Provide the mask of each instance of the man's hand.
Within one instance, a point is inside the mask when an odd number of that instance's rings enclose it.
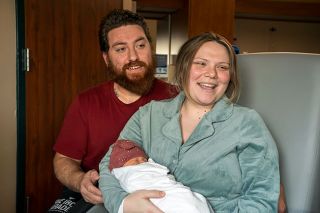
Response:
[[[91,170],[84,174],[80,183],[80,192],[82,195],[85,201],[94,204],[102,203],[103,201],[102,194],[100,190],[95,186],[95,184],[99,179],[99,175],[97,171],[95,170]]]
[[[126,213],[164,213],[150,201],[150,198],[161,198],[165,196],[165,193],[161,191],[155,190],[139,190],[130,194],[124,199],[124,203],[123,212]]]
[[[88,202],[94,204],[103,203],[102,195],[101,191],[95,186],[95,184],[99,178],[99,173],[95,170],[91,170],[85,173],[82,169],[80,165],[81,165],[81,160],[70,158],[59,153],[56,153],[53,161],[54,169],[57,179],[65,186],[71,190],[76,192],[80,192],[87,203]]]

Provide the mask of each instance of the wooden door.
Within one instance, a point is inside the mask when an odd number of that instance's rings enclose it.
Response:
[[[189,37],[197,35],[204,32],[212,31],[222,35],[227,38],[231,42],[233,42],[234,30],[235,3],[235,0],[201,0],[201,4],[198,0],[189,0],[189,6],[188,27],[189,31],[188,33]]]
[[[52,148],[62,123],[65,112],[72,99],[80,90],[105,80],[105,68],[98,45],[98,28],[101,18],[110,10],[116,8],[122,8],[122,0],[24,0],[25,10],[25,46],[30,49],[30,71],[25,74],[26,96],[26,129],[25,194],[27,202],[27,212],[46,212],[60,192],[61,186],[55,177],[52,165],[53,153]]]

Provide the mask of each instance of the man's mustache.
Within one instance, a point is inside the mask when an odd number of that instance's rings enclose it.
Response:
[[[143,67],[147,67],[147,64],[141,61],[137,60],[138,61],[133,61],[128,63],[123,66],[123,70],[129,69],[131,67],[138,66]]]

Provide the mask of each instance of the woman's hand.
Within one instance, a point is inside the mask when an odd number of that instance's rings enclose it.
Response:
[[[280,184],[280,193],[278,207],[278,213],[285,213],[287,212],[286,203],[285,193],[283,184]]]
[[[130,194],[124,199],[124,203],[123,212],[126,213],[164,213],[150,201],[150,198],[161,198],[165,196],[165,192],[160,191],[156,190],[139,190]]]

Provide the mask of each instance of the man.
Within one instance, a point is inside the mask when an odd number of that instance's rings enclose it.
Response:
[[[120,132],[131,115],[140,107],[153,100],[169,99],[177,94],[173,86],[154,78],[155,62],[151,47],[151,37],[144,19],[135,13],[123,10],[114,10],[102,20],[99,31],[99,40],[103,58],[108,68],[108,75],[112,80],[84,91],[77,96],[71,105],[65,117],[64,122],[54,147],[56,153],[53,161],[55,174],[58,179],[66,188],[62,196],[51,208],[49,212],[61,211],[70,212],[77,208],[84,210],[88,204],[97,204],[103,202],[101,193],[96,184],[99,178],[98,165],[101,159],[108,150],[109,146],[116,141]]]

